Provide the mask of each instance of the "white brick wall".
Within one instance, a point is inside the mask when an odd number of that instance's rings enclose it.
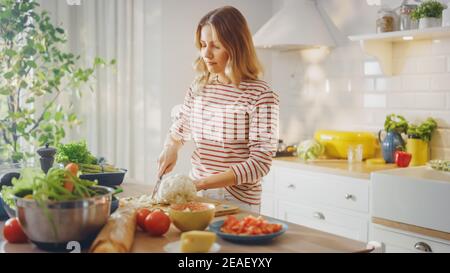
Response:
[[[386,115],[393,113],[403,115],[411,122],[420,123],[428,117],[433,117],[438,121],[439,129],[433,136],[431,144],[432,158],[450,158],[450,39],[443,39],[438,43],[427,41],[418,41],[393,43],[393,64],[394,76],[386,76],[380,73],[379,64],[373,57],[364,55],[357,43],[351,43],[347,46],[334,48],[321,66],[323,70],[323,80],[315,79],[312,85],[306,74],[308,65],[298,54],[288,53],[281,53],[273,59],[272,76],[274,88],[279,91],[281,99],[282,125],[281,137],[293,143],[312,136],[315,130],[320,128],[366,130],[377,131],[383,128]],[[286,84],[292,75],[301,80],[299,84],[286,90]],[[284,92],[291,93],[291,100],[284,101]],[[294,101],[293,94],[297,95]],[[283,107],[290,105],[288,109]]]

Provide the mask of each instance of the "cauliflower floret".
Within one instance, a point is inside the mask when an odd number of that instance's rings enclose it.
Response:
[[[194,184],[192,179],[184,175],[176,174],[165,178],[162,180],[156,195],[156,202],[162,204],[179,204],[188,202],[194,200],[197,194],[196,188]]]

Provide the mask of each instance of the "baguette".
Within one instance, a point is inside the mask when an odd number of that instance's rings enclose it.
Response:
[[[126,253],[130,251],[133,244],[136,227],[136,207],[131,205],[120,206],[117,211],[111,215],[107,222],[94,241],[89,251],[93,253]]]

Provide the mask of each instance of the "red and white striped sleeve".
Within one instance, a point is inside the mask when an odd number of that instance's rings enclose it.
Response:
[[[194,100],[192,88],[191,86],[186,93],[183,104],[181,110],[176,119],[170,128],[169,132],[172,137],[177,140],[181,141],[183,144],[191,139],[190,117],[193,106],[193,100]]]
[[[236,176],[237,181],[237,185],[246,184],[255,184],[268,173],[272,164],[272,157],[276,151],[278,139],[279,109],[279,98],[277,94],[271,91],[265,91],[260,94],[250,110],[249,119],[249,159],[243,162],[230,167]]]

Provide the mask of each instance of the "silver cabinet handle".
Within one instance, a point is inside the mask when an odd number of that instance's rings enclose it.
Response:
[[[350,200],[354,198],[355,197],[351,194],[346,193],[348,194],[345,195],[345,199],[348,200]]]
[[[288,187],[288,189],[295,190],[296,188],[294,184],[290,184]]]
[[[319,212],[315,212],[313,215],[314,217],[320,220],[325,220],[325,217],[323,213]]]
[[[414,247],[415,249],[423,252],[432,252],[432,250],[430,246],[426,243],[422,242],[419,242],[414,245]]]

